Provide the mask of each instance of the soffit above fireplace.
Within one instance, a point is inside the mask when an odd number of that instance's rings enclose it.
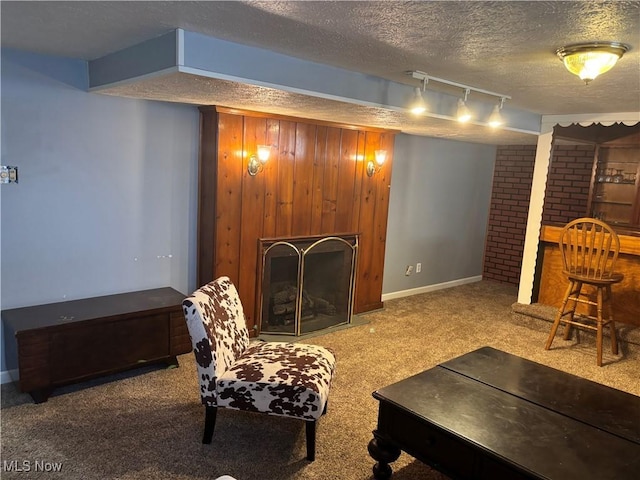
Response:
[[[418,118],[409,113],[407,105],[415,87],[410,83],[395,82],[356,72],[295,58],[254,47],[245,46],[177,28],[172,32],[89,62],[90,91],[113,95],[205,105],[216,105],[299,117],[301,111],[310,118],[369,127],[397,129],[407,133],[465,140],[479,143],[534,144],[539,130],[541,115],[505,107],[503,113],[509,120],[509,126],[488,135],[486,126],[470,123],[461,129],[452,115],[459,97],[449,92],[432,92],[434,109]],[[479,101],[474,107],[482,117],[489,115],[494,105]]]

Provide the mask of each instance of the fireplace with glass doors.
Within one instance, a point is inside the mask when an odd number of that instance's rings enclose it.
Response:
[[[261,287],[258,294],[260,319],[259,318],[260,333],[298,336],[350,323],[352,312],[358,241],[358,234],[347,234],[330,236],[260,239],[262,266]]]

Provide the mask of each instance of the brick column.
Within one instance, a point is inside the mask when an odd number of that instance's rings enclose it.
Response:
[[[523,251],[536,150],[536,145],[527,145],[523,146],[498,146],[494,173],[492,193],[485,249],[483,278],[518,285]]]
[[[563,225],[576,218],[582,217],[587,214],[587,207],[595,150],[595,145],[554,145],[547,185],[543,213],[543,223],[555,223]]]
[[[497,150],[485,251],[483,278],[518,285],[522,258],[533,171],[537,146],[499,146]],[[550,223],[565,224],[574,219],[586,215],[595,147],[591,145],[555,145],[552,154],[543,210],[543,222]]]

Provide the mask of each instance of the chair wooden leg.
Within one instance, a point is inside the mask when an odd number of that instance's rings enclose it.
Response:
[[[205,415],[205,425],[203,438],[202,443],[205,444],[210,444],[211,442],[215,427],[217,411],[217,407],[211,406],[206,406]]]
[[[307,420],[306,423],[306,436],[307,458],[310,462],[315,460],[315,452],[316,432],[316,428],[317,420]]]
[[[571,301],[573,302],[572,308],[568,310],[568,320],[565,324],[565,327],[563,337],[564,340],[570,340],[572,331],[574,318],[578,303],[577,299],[580,298],[581,293],[583,285],[583,283],[578,281],[572,281],[573,289],[569,295],[568,302]]]
[[[570,283],[566,291],[562,304],[558,310],[548,338],[545,346],[545,350],[549,350],[553,341],[562,318],[565,312],[565,309],[567,304],[574,285],[574,281],[570,281]]]
[[[602,347],[603,325],[603,292],[601,287],[597,287],[597,331],[596,338],[597,360],[597,365],[602,367]]]
[[[611,290],[611,286],[607,286],[607,293],[609,313],[609,324],[611,339],[611,345],[612,353],[616,355],[618,354],[618,350],[617,333],[614,320],[613,311],[613,303]]]

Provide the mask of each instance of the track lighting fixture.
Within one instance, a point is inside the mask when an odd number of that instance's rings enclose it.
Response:
[[[575,44],[566,46],[558,49],[556,53],[563,62],[568,71],[578,76],[587,84],[601,74],[610,70],[631,46],[616,42],[593,42],[591,43]]]
[[[472,92],[500,98],[500,103],[495,106],[487,122],[489,126],[496,127],[504,123],[500,112],[506,100],[511,98],[510,96],[478,88],[444,79],[431,76],[424,72],[418,71],[408,71],[406,73],[414,78],[422,81],[422,90],[416,86],[415,91],[414,99],[410,107],[412,112],[418,96],[424,102],[423,94],[426,89],[426,85],[428,81],[440,83],[455,87],[462,88],[464,92],[464,98],[460,98],[457,102],[457,106],[455,118],[461,122],[468,122],[475,116],[467,104],[468,95]]]

